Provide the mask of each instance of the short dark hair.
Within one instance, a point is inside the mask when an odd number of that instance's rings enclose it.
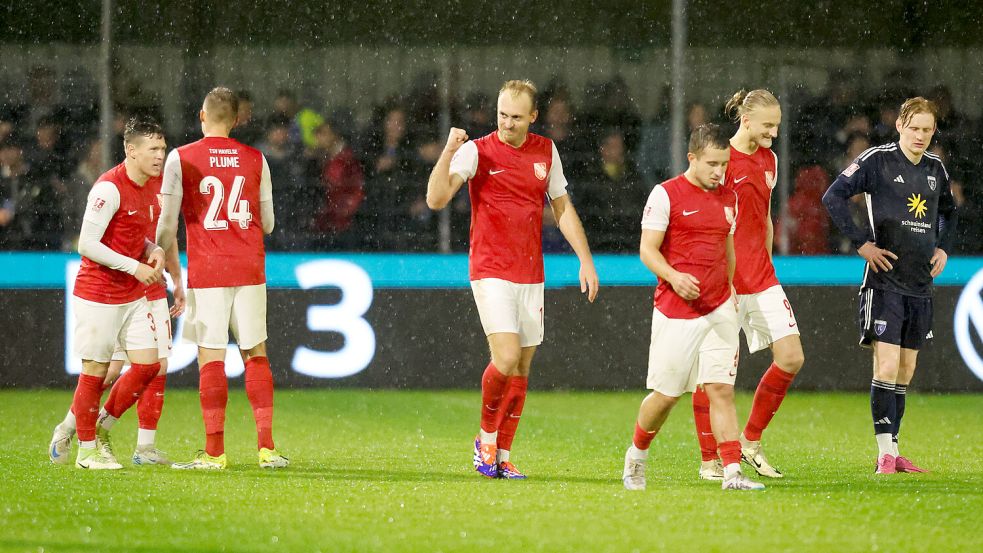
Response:
[[[711,123],[706,123],[695,128],[691,133],[688,145],[688,152],[698,156],[708,147],[712,147],[718,149],[725,149],[729,148],[729,140],[719,125]]]
[[[241,103],[243,101],[252,102],[253,100],[252,95],[249,91],[245,89],[241,89],[235,93]]]
[[[124,143],[132,143],[138,137],[148,138],[159,137],[164,138],[164,133],[162,127],[157,121],[145,116],[135,116],[128,119],[124,129],[123,136]]]

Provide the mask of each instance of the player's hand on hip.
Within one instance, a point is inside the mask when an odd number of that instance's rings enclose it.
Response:
[[[594,266],[591,264],[587,266],[582,265],[579,272],[580,288],[582,293],[586,293],[589,302],[593,302],[596,298],[599,290],[599,279]]]
[[[701,282],[691,274],[676,272],[670,277],[669,282],[675,292],[684,300],[690,301],[698,298],[700,294],[699,284]]]
[[[899,257],[889,250],[879,248],[872,242],[867,242],[856,251],[867,261],[875,272],[887,271],[893,270],[893,266],[889,259],[897,260]]]
[[[178,317],[184,313],[186,306],[186,293],[182,282],[176,282],[173,294],[174,296],[174,304],[169,308],[169,313],[172,318]]]
[[[446,146],[445,147],[445,151],[452,153],[456,152],[468,139],[467,133],[462,129],[452,127],[450,130]]]
[[[932,268],[930,273],[933,278],[942,273],[947,263],[947,253],[943,250],[939,248],[936,248],[935,252],[930,261]]]
[[[149,285],[160,281],[162,277],[161,271],[146,264],[140,263],[137,268],[134,277],[140,282],[145,285]]]

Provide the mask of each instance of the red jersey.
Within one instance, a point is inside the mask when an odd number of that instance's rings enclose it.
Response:
[[[187,235],[188,288],[236,287],[265,283],[265,253],[259,201],[272,199],[272,193],[268,186],[269,199],[261,197],[261,182],[269,182],[269,169],[260,151],[226,137],[207,137],[172,151],[165,166],[163,193],[182,196],[181,210],[184,217]]]
[[[161,281],[147,286],[145,292],[146,298],[150,301],[154,301],[167,298],[167,287],[163,278]],[[149,180],[145,185],[153,195],[156,213],[160,213],[161,201],[160,193],[162,182],[162,177],[158,177]],[[154,243],[156,239],[155,235],[156,226],[152,225],[146,239]]]
[[[522,146],[516,148],[504,142],[494,132],[484,137],[467,143],[458,150],[451,163],[451,173],[460,175],[469,183],[472,214],[471,218],[469,267],[470,279],[497,278],[516,283],[527,284],[544,282],[542,243],[542,217],[547,197],[553,199],[566,194],[566,182],[555,146],[550,139],[530,133]]]
[[[100,242],[119,254],[141,262],[145,261],[146,236],[153,236],[156,218],[159,213],[155,192],[160,188],[160,177],[151,178],[144,186],[139,186],[126,175],[125,165],[121,163],[100,176],[90,192],[84,218],[106,228]],[[102,265],[84,256],[74,286],[74,295],[82,299],[103,304],[122,304],[134,301],[144,296],[145,287],[131,274]]]
[[[666,281],[661,281],[655,290],[654,305],[665,317],[679,319],[692,319],[708,314],[728,300],[731,294],[727,271],[726,244],[727,236],[734,233],[738,200],[733,191],[721,187],[707,191],[690,182],[683,174],[654,187],[650,195],[643,214],[642,229],[664,231],[665,235],[660,250],[667,261],[676,271],[690,274],[700,281],[700,296],[692,301],[683,300]]]
[[[771,149],[760,147],[751,155],[742,153],[731,146],[731,157],[727,168],[724,185],[737,194],[741,221],[736,230],[734,239],[737,263],[734,284],[737,294],[757,293],[779,284],[766,242],[771,193],[777,181],[777,158]]]

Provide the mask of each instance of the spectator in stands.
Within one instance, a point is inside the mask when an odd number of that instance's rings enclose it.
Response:
[[[357,244],[356,233],[348,232],[364,196],[364,173],[351,148],[331,122],[324,122],[314,132],[317,147],[314,156],[320,161],[321,173],[322,199],[320,207],[315,214],[314,229],[318,234],[318,243],[323,247],[350,249]]]
[[[39,121],[34,141],[28,144],[24,154],[28,167],[24,180],[25,186],[21,192],[18,204],[21,214],[29,220],[29,233],[23,237],[23,247],[30,249],[68,249],[69,244],[63,244],[65,225],[68,215],[66,179],[70,173],[70,160],[63,155],[59,144],[60,128],[53,118],[44,118]]]
[[[473,91],[466,96],[464,107],[464,128],[471,137],[478,138],[486,135],[494,131],[497,127],[495,116],[496,107],[492,102],[488,95],[480,91]]]
[[[637,237],[641,214],[647,195],[641,179],[627,155],[625,138],[622,129],[612,127],[601,133],[601,139],[595,156],[591,163],[585,168],[581,182],[572,183],[570,188],[586,231],[592,238],[592,246],[595,251],[614,252],[632,252],[638,249]]]
[[[76,250],[83,217],[87,204],[88,194],[92,186],[104,171],[101,161],[102,147],[102,141],[96,137],[87,141],[83,151],[83,156],[71,177],[67,180],[65,233],[63,241],[71,252]]]
[[[983,221],[980,215],[983,211],[983,198],[978,187],[967,187],[964,183],[961,170],[951,164],[951,157],[945,147],[938,143],[934,143],[929,147],[930,152],[940,157],[948,170],[950,177],[950,188],[956,207],[959,212],[959,219],[956,229],[956,237],[954,241],[954,255],[980,255],[983,251],[983,243],[980,238],[983,234]]]
[[[830,253],[829,219],[821,201],[831,179],[827,171],[819,164],[803,166],[795,173],[794,192],[790,197],[775,230],[776,242],[782,242],[777,249],[783,254],[792,255],[826,255]]]
[[[369,131],[369,142],[366,146],[367,177],[364,188],[364,208],[358,211],[356,219],[362,246],[368,249],[394,250],[399,249],[396,234],[401,231],[395,213],[401,201],[402,189],[414,186],[411,174],[414,162],[415,153],[410,144],[407,129],[407,114],[402,104],[392,104],[378,115],[375,123]]]
[[[263,140],[264,135],[264,131],[260,123],[254,116],[254,101],[251,93],[247,90],[240,90],[236,93],[239,100],[238,118],[235,126],[231,133],[231,137],[243,143],[251,146],[255,146]]]
[[[20,145],[8,138],[4,141],[0,141],[0,250],[20,249],[21,226],[17,218],[17,206],[19,194],[24,185],[24,176],[27,170]]]
[[[318,193],[320,175],[319,170],[310,181],[305,174],[305,161],[298,143],[290,141],[290,130],[293,124],[292,120],[282,113],[275,113],[268,119],[265,139],[259,143],[257,147],[267,159],[273,184],[275,218],[278,222],[276,231],[268,238],[271,249],[308,249],[314,208],[322,196]]]

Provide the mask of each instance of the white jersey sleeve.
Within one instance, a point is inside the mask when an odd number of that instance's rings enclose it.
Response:
[[[106,181],[100,181],[93,185],[88,195],[86,210],[83,217],[83,221],[91,222],[104,229],[108,226],[111,220],[119,208],[120,202],[120,195],[118,190],[113,183]]]
[[[643,230],[666,231],[669,225],[670,207],[670,200],[664,187],[660,185],[654,187],[648,198],[643,214],[641,226]]]
[[[265,234],[270,234],[274,227],[274,218],[273,199],[271,175],[267,159],[261,153],[262,163],[262,168],[260,186],[260,205],[263,230]]]
[[[547,178],[548,182],[547,194],[550,200],[555,199],[567,194],[567,187],[568,183],[563,172],[562,165],[556,144],[551,141],[552,153],[552,158],[550,171]]]
[[[161,190],[161,194],[166,195],[172,195],[181,198],[183,194],[182,173],[180,157],[177,149],[173,149],[169,154],[166,159],[163,171],[163,176]]]
[[[460,175],[465,182],[469,181],[476,174],[478,165],[478,152],[476,144],[472,141],[468,141],[457,150],[451,160],[449,174],[454,175]]]
[[[79,253],[95,262],[115,270],[120,270],[132,275],[136,272],[139,262],[113,250],[101,242],[106,229],[113,217],[119,209],[120,201],[119,191],[113,183],[106,181],[100,181],[93,186],[89,193],[78,244]]]

